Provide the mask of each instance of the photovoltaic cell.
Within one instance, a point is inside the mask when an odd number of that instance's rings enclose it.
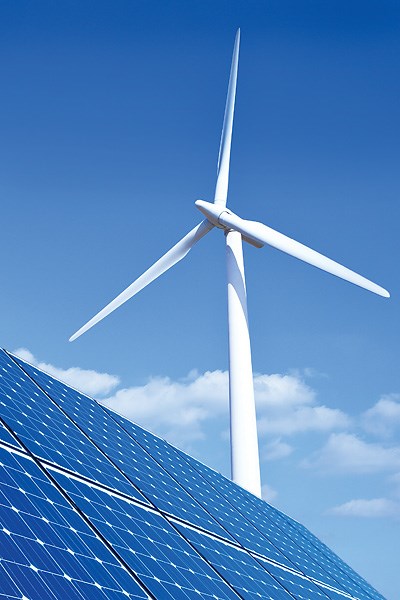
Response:
[[[88,397],[72,389],[46,374],[21,360],[17,359],[18,363],[29,375],[68,415],[134,484],[161,510],[211,531],[221,536],[229,537],[225,530],[154,460],[117,422],[103,407]]]
[[[362,593],[366,594],[374,600],[386,600],[375,590],[359,575],[352,569],[305,527],[301,524],[267,504],[261,508],[270,513],[272,518],[283,527],[287,529],[289,536],[303,544],[305,539],[310,544],[316,557],[326,565],[334,575],[335,579],[342,581],[344,587],[355,595]]]
[[[112,554],[40,469],[30,458],[0,447],[0,597],[36,600],[59,600],[63,598],[77,600],[86,598],[122,600],[126,598],[149,598],[146,594]]]
[[[203,477],[199,477],[198,473],[186,459],[184,455],[163,440],[149,433],[120,416],[115,414],[118,421],[178,482],[218,521],[231,536],[246,548],[265,554],[271,559],[283,564],[293,567],[293,563],[267,538],[263,537],[252,524],[251,520],[246,520],[217,490],[212,488]]]
[[[192,598],[219,599],[236,599],[237,596],[166,520],[162,515],[82,482],[54,471],[54,476],[63,488],[96,527],[103,537],[109,541],[119,554],[138,575],[140,579],[157,598],[176,600]]]
[[[293,597],[247,552],[185,526],[177,525],[180,532],[221,575],[225,577],[244,600],[289,600]]]
[[[9,432],[4,425],[0,422],[0,442],[4,442],[15,447],[17,447],[21,449],[21,446],[16,440]],[[3,401],[3,400],[0,399],[0,408]]]
[[[321,588],[308,579],[293,572],[288,571],[281,567],[275,566],[260,558],[260,562],[263,564],[265,569],[272,575],[298,600],[325,600],[329,598],[332,600],[344,600],[350,596],[345,596],[327,588]]]
[[[225,496],[243,517],[255,523],[260,534],[273,541],[274,545],[278,547],[280,551],[288,557],[297,570],[312,578],[345,591],[350,591],[347,580],[345,585],[342,576],[338,577],[339,581],[330,574],[329,566],[319,559],[317,563],[318,557],[311,546],[307,543],[303,543],[304,539],[300,541],[288,535],[284,527],[280,527],[276,519],[268,517],[268,503],[256,498],[218,473],[206,467],[194,459],[185,455],[185,459],[189,461],[208,481],[216,489]],[[272,558],[265,553],[261,553],[268,558]]]
[[[76,426],[34,383],[14,362],[2,349],[0,355],[0,399],[4,402],[0,406],[0,415],[17,436],[34,455],[108,486],[115,487],[124,493],[146,502],[145,498],[88,439]]]

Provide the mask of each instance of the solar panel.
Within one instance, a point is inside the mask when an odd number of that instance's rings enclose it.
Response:
[[[285,551],[295,565],[304,573],[328,585],[333,585],[344,591],[351,592],[356,596],[363,594],[368,598],[383,600],[382,596],[303,526],[296,526],[292,518],[289,523],[288,517],[265,502],[251,494],[242,488],[236,486],[220,474],[204,465],[198,461],[181,453],[203,476],[212,485],[220,491],[238,510],[242,514],[257,524],[257,528],[267,536],[275,540],[277,545]]]
[[[146,503],[145,498],[111,462],[105,454],[100,451],[76,425],[24,372],[2,349],[0,355],[0,392],[6,399],[5,406],[1,406],[1,415],[4,421],[15,433],[17,437],[31,453],[43,459],[105,485],[114,487],[130,496],[132,495]]]
[[[221,526],[158,464],[144,448],[120,426],[115,418],[101,406],[86,396],[66,386],[52,377],[27,364],[19,359],[18,363],[41,388],[53,399],[84,432],[109,458],[141,491],[151,502],[161,510],[182,519],[189,519],[199,526],[210,530],[219,535],[226,535]]]
[[[285,600],[291,598],[307,600],[382,600],[382,596],[303,526],[196,460],[92,399],[0,349],[0,598],[17,598],[25,600],[154,598],[158,599]]]
[[[107,548],[30,457],[0,447],[0,594],[9,598],[50,598],[54,599],[91,597],[120,599],[127,598],[149,598],[146,593]]]

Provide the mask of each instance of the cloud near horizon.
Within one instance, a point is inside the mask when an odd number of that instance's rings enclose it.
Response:
[[[384,498],[375,498],[373,499],[354,499],[332,508],[327,511],[327,514],[348,517],[375,518],[382,518],[393,517],[400,518],[400,503]]]
[[[109,407],[161,435],[170,436],[184,443],[185,439],[204,439],[206,435],[205,423],[222,415],[228,427],[228,372],[216,370],[200,374],[194,371],[186,378],[176,382],[168,378],[153,377],[145,385],[116,390],[114,395],[102,400]],[[263,457],[270,450],[269,460],[282,458],[291,454],[291,447],[285,442],[280,441],[280,437],[308,431],[330,431],[347,427],[350,421],[347,415],[338,409],[332,409],[316,404],[316,393],[298,375],[264,374],[254,374],[254,382],[260,439],[260,445],[265,434],[273,435],[272,443],[262,451]]]
[[[394,394],[383,395],[375,405],[363,413],[362,418],[362,422],[363,426],[366,431],[375,435],[388,438],[392,436],[396,429],[400,429],[400,394]]]
[[[331,433],[325,445],[310,457],[302,462],[302,467],[317,469],[322,472],[335,473],[353,473],[357,474],[374,473],[397,470],[400,469],[400,447],[394,446],[387,446],[380,444],[367,442],[354,434],[343,432]]]

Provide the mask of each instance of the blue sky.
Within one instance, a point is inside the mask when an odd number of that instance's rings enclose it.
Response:
[[[330,256],[389,289],[393,297],[386,301],[270,249],[244,248],[265,494],[277,506],[308,526],[386,596],[395,599],[399,589],[400,450],[399,303],[399,182],[400,8],[397,2],[292,1],[241,2],[29,1],[4,1],[0,7],[1,138],[0,177],[2,258],[1,345],[9,350],[27,348],[32,362],[44,363],[61,377],[104,400],[226,474],[230,474],[226,385],[227,347],[225,254],[223,235],[214,230],[178,266],[73,344],[66,342],[71,334],[200,221],[193,201],[213,198],[219,141],[235,30],[240,26],[242,35],[228,205],[243,217],[261,221]]]

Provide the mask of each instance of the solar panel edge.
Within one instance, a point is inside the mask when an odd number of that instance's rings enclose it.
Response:
[[[179,531],[171,522],[172,521],[156,507],[139,503],[136,499],[123,495],[119,491],[104,487],[98,482],[83,478],[82,475],[70,472],[53,463],[48,463],[48,465],[43,465],[41,459],[33,455],[30,451],[25,452],[17,448],[5,448],[29,460],[38,467],[41,471],[49,480],[95,533],[104,544],[127,570],[130,574],[134,573],[126,563],[123,558],[104,537],[91,520],[76,504],[69,494],[60,486],[55,478],[51,476],[51,471],[59,472],[59,474],[93,488],[113,496],[140,508],[142,510],[150,512],[160,517],[172,526],[180,537],[188,543],[196,554],[200,557],[233,592],[240,597],[230,584],[221,574],[217,572],[213,565],[202,556],[197,550]],[[150,598],[156,598],[146,586],[139,577],[135,575],[135,581],[141,585]],[[0,447],[4,446],[0,442]]]
[[[157,600],[146,588],[146,587],[135,574],[109,543],[101,534],[82,511],[76,505],[70,497],[52,476],[48,469],[42,465],[40,459],[34,456],[30,451],[24,452],[17,448],[4,447],[0,442],[0,447],[5,449],[9,452],[17,454],[30,462],[37,467],[42,474],[54,487],[57,491],[86,524],[95,534],[98,539],[102,542],[107,549],[140,587],[152,600]]]
[[[317,539],[319,544],[324,548],[322,549],[313,542],[313,538],[309,540],[309,543],[326,556],[327,560],[334,564],[334,560],[330,557],[332,553],[337,561],[336,565],[339,570],[353,581],[355,585],[362,587],[358,579],[362,579],[362,583],[366,584],[367,589],[362,590],[371,598],[376,598],[376,595],[372,597],[369,588],[373,588],[368,582],[357,573],[346,563],[330,548],[304,525],[284,512],[277,509],[271,506],[272,509],[280,513],[281,516],[285,519],[288,526],[292,528],[294,527],[291,522],[292,520],[298,527],[298,532],[304,539],[308,540],[307,536],[303,533],[304,528],[311,537]],[[375,594],[379,594],[379,596],[382,600],[386,600],[381,596],[377,590],[374,590]],[[343,568],[342,565],[351,571],[349,575]],[[353,578],[356,575],[357,580]]]
[[[50,470],[53,469],[66,476],[72,477],[81,482],[99,489],[103,489],[104,493],[113,493],[118,497],[138,506],[146,510],[150,510],[164,519],[173,527],[179,536],[186,541],[199,556],[234,593],[237,594],[230,584],[215,569],[212,564],[205,560],[192,544],[181,535],[178,529],[174,527],[164,512],[157,508],[153,503],[149,502],[149,505],[142,504],[134,498],[124,494],[119,491],[117,492],[99,482],[89,479],[81,474],[77,474],[57,464],[42,458],[36,457],[24,444],[27,453],[33,461],[39,464],[41,468],[58,488],[62,490],[63,494],[90,525],[91,522],[79,509],[67,493],[59,486],[46,467],[46,463]],[[50,399],[71,422],[98,448],[97,444],[81,429],[67,412],[58,404],[56,400],[33,379],[23,368],[20,363],[21,359],[15,360],[13,355],[4,350],[6,355],[10,356],[16,366],[23,371],[26,375],[43,394]],[[101,538],[103,542],[107,542],[92,523],[92,527]],[[116,466],[114,462],[99,447],[99,449],[114,466]],[[89,397],[93,401],[103,408],[99,402]],[[146,588],[146,594],[150,592]],[[51,374],[49,377],[55,378]],[[121,471],[125,477],[129,478]],[[124,562],[120,556],[120,561]],[[114,553],[118,557],[118,553]]]
[[[228,479],[222,474],[215,470],[208,467],[201,462],[188,455],[181,450],[178,449],[179,454],[184,458],[189,460],[191,464],[198,463],[204,468],[208,471],[210,471],[227,481],[231,485],[238,485]],[[268,506],[280,514],[281,512],[280,510],[261,499],[256,497],[252,494],[246,490],[238,486],[238,490],[239,494],[244,495],[250,498],[253,503],[263,502],[267,506]],[[371,593],[360,586],[353,580],[352,580],[355,585],[360,588],[360,592],[362,592],[368,596],[365,600],[378,599],[385,600],[383,596],[368,583],[367,581],[363,580],[370,589],[374,591],[374,596],[371,596]],[[224,494],[222,490],[218,491],[229,501],[229,497]],[[215,490],[217,489],[212,482],[208,480],[209,485],[211,485]],[[319,581],[317,578],[311,577],[312,580],[316,582]],[[340,593],[341,593],[340,587],[335,589]],[[202,471],[198,470],[198,474],[202,475]],[[307,574],[303,573],[304,576],[310,578]],[[259,558],[265,558],[261,554]],[[327,584],[323,582],[319,582],[323,585]],[[240,508],[236,508],[240,513]],[[261,531],[259,535],[264,535]],[[291,518],[285,515],[287,519]],[[195,470],[197,465],[194,465]],[[339,582],[336,583],[340,586]],[[343,563],[347,566],[347,563]],[[300,524],[302,527],[305,527]],[[338,558],[342,561],[342,559]],[[286,567],[283,565],[285,569]]]
[[[112,457],[105,453],[103,449],[99,447],[95,440],[78,425],[71,414],[66,410],[62,408],[57,400],[51,393],[46,390],[27,372],[28,376],[42,392],[54,402],[60,409],[84,434],[89,440],[105,454],[110,462],[117,467],[120,472],[144,495],[149,504],[162,513],[178,519],[184,522],[188,522],[184,518],[172,513],[165,509],[161,509],[147,496],[145,491],[132,481],[129,475],[121,468],[116,464]],[[214,518],[190,493],[180,482],[169,473],[140,443],[137,439],[132,436],[121,424],[116,421],[111,414],[114,423],[124,431],[125,435],[134,441],[134,442],[159,468],[181,488],[184,493],[188,495],[199,508],[207,513],[210,519],[214,521],[216,525],[223,529],[223,526],[219,524]],[[73,390],[78,394],[95,403],[104,413],[108,415],[110,411],[99,402],[87,395]],[[21,359],[17,359],[19,367],[26,373],[26,371],[20,363],[25,363]],[[73,474],[73,472],[58,465],[59,469]],[[94,481],[81,475],[80,478],[85,479],[89,482]],[[46,374],[49,379],[58,380],[51,375]],[[100,482],[96,482],[101,487],[111,489],[107,486],[103,486]],[[41,459],[50,465],[55,463]],[[227,538],[232,538],[226,530],[225,530]],[[62,385],[69,387],[66,383],[58,382]],[[41,371],[36,367],[32,367],[35,371]],[[150,436],[154,434],[149,432]],[[124,495],[121,491],[119,494]]]
[[[156,438],[161,441],[167,445],[172,449],[177,452],[187,461],[189,460],[190,462],[194,461],[200,464],[208,471],[210,471],[219,476],[224,478],[225,481],[231,485],[236,485],[228,479],[222,474],[215,470],[209,467],[197,459],[195,459],[183,451],[174,447],[171,444],[161,437],[154,434],[150,432],[146,432],[151,436]],[[300,570],[296,571],[307,579],[311,581],[316,585],[322,585],[325,589],[329,589],[329,585],[339,594],[346,596],[349,592],[343,589],[339,581],[335,580],[330,584],[310,575],[308,575]],[[133,423],[128,419],[117,412],[110,409],[106,406],[106,410],[113,412],[117,415],[122,419],[132,423],[134,426],[146,431],[145,429],[138,425]],[[221,493],[209,480],[208,483],[214,490],[217,494]],[[263,501],[267,505],[279,513],[280,511],[276,508]],[[372,598],[368,593],[368,598],[362,597],[366,600],[370,600]],[[253,496],[245,490],[243,491],[250,496]],[[198,471],[198,474],[203,477],[201,471]],[[305,551],[300,546],[299,548],[303,552]],[[240,492],[243,492],[242,488],[239,488]],[[229,501],[230,499],[225,496],[224,497]],[[326,573],[327,571],[323,567],[322,568]],[[381,598],[378,592],[375,593]],[[259,532],[262,537],[264,534]],[[360,590],[360,591],[367,592],[364,590]],[[256,501],[261,500],[257,498]],[[248,547],[246,551],[249,551]],[[333,585],[335,582],[336,586]]]
[[[42,388],[20,364],[20,360],[16,360],[11,353],[5,352],[12,359],[14,363],[30,380],[61,412],[86,438],[104,457],[109,463],[113,465],[123,477],[127,479],[127,480],[139,494],[143,496],[143,493],[138,488],[136,484],[129,479],[129,478],[120,468],[90,437],[74,420],[47,391]],[[51,464],[51,461],[44,458],[40,459]],[[81,476],[85,479],[90,480],[90,478],[83,475]],[[59,465],[67,471],[68,469]],[[150,501],[144,497],[148,503]],[[108,487],[104,484],[101,484],[105,487]]]
[[[155,434],[138,425],[135,425],[144,431],[146,431],[149,435],[159,439],[160,440],[178,452],[179,452],[182,457],[187,461],[186,457],[190,460],[195,460],[186,453],[184,451],[176,449],[163,438],[162,437]],[[129,421],[129,419],[128,419],[122,415],[121,415],[111,407],[107,407],[102,403],[96,400],[97,399],[90,398],[90,396],[86,395],[88,398],[94,402],[104,410],[107,410],[113,413],[123,419]],[[229,478],[228,480],[223,474],[199,461],[197,461],[197,462],[201,463],[204,468],[217,474],[221,477],[222,477],[227,481],[229,482]],[[292,526],[290,522],[290,520],[296,521],[275,507],[271,506],[273,505],[267,505],[269,506],[274,510],[281,514],[284,519],[285,517],[287,521],[288,519],[288,525]],[[47,392],[36,383],[38,382],[34,382],[35,385],[44,393],[49,397],[51,401],[55,403],[60,410],[62,410],[62,409],[57,402],[55,402],[53,398],[47,394]],[[5,349],[4,351],[13,361],[20,368],[25,372],[19,364],[17,364],[12,353],[8,353]],[[103,452],[103,453],[108,460],[115,466],[117,466],[110,458],[107,454]],[[77,426],[73,419],[67,414],[65,415],[73,422],[75,426]],[[245,552],[246,551],[250,554],[252,553],[247,548],[243,547]],[[49,378],[58,379],[53,377],[55,376],[49,374]],[[76,389],[69,385],[70,384],[64,384],[68,387],[74,389]],[[177,517],[174,515],[169,515],[172,519]],[[198,471],[198,474],[202,477],[203,477],[202,473]],[[299,527],[305,527],[300,523],[298,523]],[[90,483],[91,479],[87,479],[87,483]],[[182,485],[177,481],[176,481],[177,485]],[[159,511],[164,517],[163,511]],[[339,589],[338,591],[339,593],[343,595],[343,594]],[[75,390],[76,392],[80,394],[79,390]],[[132,437],[130,433],[128,432],[126,433]],[[284,565],[280,565],[281,567],[285,568]],[[185,524],[185,522],[183,519],[182,523]],[[94,443],[92,439],[90,443]],[[326,585],[322,581],[321,584]],[[38,368],[31,365],[33,367],[37,369]],[[164,467],[158,463],[162,468]],[[195,498],[192,499],[197,502]],[[380,598],[384,598],[383,597],[379,595]],[[211,485],[210,483],[208,480],[208,484]],[[16,437],[14,433],[13,431],[13,435]],[[193,526],[193,525],[189,523],[189,525]],[[302,535],[301,531],[299,535]],[[329,551],[330,551],[329,547],[327,547]],[[369,593],[366,591],[365,589],[365,593]],[[372,598],[372,595],[368,597]],[[154,509],[158,510],[156,507]],[[370,585],[366,582],[368,586]],[[276,565],[279,566],[279,563]],[[25,361],[23,362],[27,362],[29,361]],[[138,443],[136,439],[135,441]],[[155,460],[153,456],[153,460]],[[321,544],[323,544],[324,545],[322,541]],[[264,558],[265,561],[265,557],[261,557]],[[171,476],[170,472],[169,475]],[[49,464],[51,464],[50,461]],[[198,530],[201,531],[201,529]],[[84,432],[83,433],[86,435]],[[88,437],[90,436],[85,436]],[[101,483],[100,486],[101,488]],[[106,485],[105,488],[106,490]]]

